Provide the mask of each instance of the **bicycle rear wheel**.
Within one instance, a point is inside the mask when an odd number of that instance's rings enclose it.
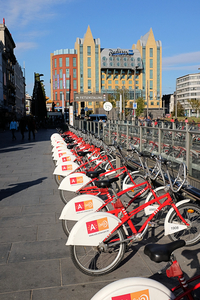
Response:
[[[115,269],[116,269],[122,260],[126,250],[125,243],[120,243],[116,245],[112,245],[112,241],[123,241],[125,237],[124,230],[120,228],[110,236],[106,244],[108,249],[104,250],[100,248],[102,247],[96,246],[75,246],[77,245],[70,246],[70,252],[72,260],[74,264],[79,270],[85,274],[94,276],[98,276],[103,275],[109,273]]]
[[[191,225],[188,228],[178,232],[169,235],[169,238],[173,241],[181,239],[185,240],[187,246],[188,245],[195,245],[200,239],[200,208],[198,205],[191,203],[186,203],[179,206],[178,205],[178,209],[183,218]],[[169,218],[169,222],[171,223],[178,224],[183,224],[183,223],[177,215],[177,214],[174,210]]]
[[[58,186],[59,186],[64,177],[65,176],[59,175],[54,175],[55,182],[56,182]]]
[[[68,237],[73,227],[77,222],[78,221],[73,220],[63,219],[62,222],[62,227],[64,231],[67,236]],[[108,209],[106,205],[101,211],[105,212],[109,210]]]

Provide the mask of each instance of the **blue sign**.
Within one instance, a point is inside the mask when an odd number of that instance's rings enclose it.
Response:
[[[133,109],[137,109],[137,103],[133,103]]]

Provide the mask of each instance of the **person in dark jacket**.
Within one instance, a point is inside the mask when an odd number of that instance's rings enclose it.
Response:
[[[24,140],[24,133],[26,129],[26,118],[24,117],[22,117],[19,124],[19,128],[22,136],[22,140]]]
[[[34,119],[31,115],[28,119],[28,126],[29,136],[28,140],[30,140],[31,136],[31,133],[32,131],[33,139],[35,139],[35,136],[36,124]]]

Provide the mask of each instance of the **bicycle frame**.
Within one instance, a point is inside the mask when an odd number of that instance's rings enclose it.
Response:
[[[124,214],[123,215],[120,219],[121,222],[115,227],[103,241],[105,243],[112,233],[116,231],[118,228],[122,226],[127,222],[132,232],[132,235],[128,236],[126,240],[131,240],[131,238],[133,239],[135,235],[140,234],[142,237],[142,234],[145,230],[150,222],[156,214],[166,206],[172,206],[176,212],[179,217],[186,226],[190,226],[189,225],[186,221],[181,215],[178,209],[175,204],[174,204],[170,194],[168,192],[164,195],[157,197],[155,194],[155,198],[146,203],[143,204],[137,208],[133,209],[132,211],[128,213],[125,209],[124,207],[120,208],[117,208],[111,211],[108,212],[116,216],[120,213]],[[159,207],[149,216],[137,232],[136,228],[131,220],[131,216],[132,217],[141,211],[146,207],[150,205],[155,203],[159,203]],[[166,200],[161,204],[159,201],[163,199],[166,198]]]

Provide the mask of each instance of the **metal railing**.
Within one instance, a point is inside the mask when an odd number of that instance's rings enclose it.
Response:
[[[75,126],[81,129],[86,130],[95,134],[102,138],[106,143],[111,144],[114,138],[124,149],[129,148],[131,144],[140,151],[144,150],[156,154],[160,154],[165,158],[172,161],[178,167],[181,162],[185,163],[188,169],[188,178],[191,180],[195,179],[197,183],[197,187],[200,189],[200,166],[200,128],[198,125],[181,123],[177,124],[168,122],[160,122],[155,126],[154,122],[149,123],[145,122],[141,123],[137,120],[132,122],[122,121],[110,121],[103,123],[81,120],[75,120]],[[192,186],[195,186],[194,181]]]

